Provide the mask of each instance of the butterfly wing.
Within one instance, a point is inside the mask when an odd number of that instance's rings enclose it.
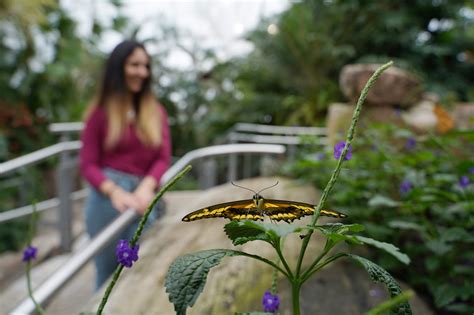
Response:
[[[268,216],[271,220],[291,222],[304,216],[314,214],[315,206],[310,204],[294,201],[283,200],[269,199],[265,199],[264,206],[264,214]],[[344,218],[348,216],[344,214],[333,210],[321,210],[320,215],[338,218]]]
[[[186,215],[182,220],[186,222],[202,219],[220,217],[227,218],[231,220],[242,220],[246,219],[253,220],[263,220],[263,213],[257,209],[253,200],[251,198],[246,200],[241,200],[223,203],[211,206],[194,211]]]

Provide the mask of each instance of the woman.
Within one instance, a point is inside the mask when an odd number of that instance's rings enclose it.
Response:
[[[115,217],[130,208],[142,215],[154,196],[160,182],[161,177],[169,166],[171,157],[171,143],[166,111],[156,100],[151,90],[151,60],[143,45],[133,40],[127,40],[117,45],[106,62],[102,83],[97,96],[86,110],[86,125],[81,135],[82,145],[80,153],[80,165],[81,173],[91,186],[90,192],[85,207],[85,215],[87,231],[91,238],[112,222]],[[108,278],[117,265],[115,254],[115,241],[95,257],[97,272],[97,289]],[[116,239],[131,239],[138,223],[136,221]]]

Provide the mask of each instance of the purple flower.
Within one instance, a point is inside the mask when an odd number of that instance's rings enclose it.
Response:
[[[326,155],[325,153],[319,153],[316,157],[317,160],[320,161],[325,159]]]
[[[468,171],[470,174],[474,174],[474,167],[470,167]]]
[[[23,256],[22,261],[24,262],[28,262],[36,258],[37,250],[37,248],[33,246],[29,246],[25,248],[23,252]]]
[[[408,137],[407,143],[406,141],[405,147],[407,150],[411,150],[415,148],[417,143],[415,139],[410,137],[409,139]]]
[[[265,312],[269,312],[273,313],[277,312],[280,304],[280,300],[277,294],[273,295],[270,291],[266,291],[263,296],[262,301],[263,306]]]
[[[466,176],[461,176],[459,180],[459,185],[462,187],[460,188],[465,188],[469,185],[469,181],[470,182],[468,177]]]
[[[343,150],[346,144],[345,141],[340,141],[342,142],[338,142],[334,147],[334,158],[338,160],[341,157],[342,153]],[[345,157],[345,160],[350,160],[352,156],[352,147],[353,146],[349,145],[348,150]]]
[[[400,188],[399,188],[401,195],[405,195],[409,193],[412,190],[413,186],[411,182],[407,180],[405,180],[400,184]]]
[[[138,256],[139,245],[135,245],[132,249],[130,246],[128,241],[124,240],[119,240],[119,241],[116,248],[116,255],[118,263],[123,265],[124,266],[129,268],[132,266],[133,262],[137,261],[139,257]]]

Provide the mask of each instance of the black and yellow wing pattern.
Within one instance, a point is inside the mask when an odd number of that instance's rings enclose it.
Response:
[[[274,221],[280,221],[291,222],[304,216],[310,215],[314,214],[315,206],[310,204],[294,201],[270,199],[265,199],[257,194],[251,199],[228,202],[214,205],[194,211],[186,215],[182,220],[186,222],[202,219],[222,217],[232,220],[263,220],[265,216]],[[348,215],[332,210],[321,210],[320,215],[337,218],[344,218]]]

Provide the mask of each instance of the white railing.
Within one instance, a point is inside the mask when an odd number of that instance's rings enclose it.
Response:
[[[116,219],[92,240],[85,248],[80,250],[76,253],[61,267],[49,278],[33,292],[37,303],[42,304],[46,302],[64,285],[91,259],[137,217],[136,213],[133,209],[129,209]],[[166,171],[161,180],[161,185],[166,184],[169,180],[175,176],[187,165],[201,158],[214,157],[221,155],[254,153],[263,154],[284,154],[286,149],[281,145],[257,144],[228,144],[226,145],[211,146],[192,151],[186,154],[170,168]],[[35,311],[35,306],[31,299],[25,298],[10,314],[30,314]]]
[[[296,145],[300,144],[300,136],[305,135],[316,136],[322,145],[326,141],[324,128],[314,127],[298,127],[274,126],[239,123],[235,125],[229,133],[227,140],[233,143],[222,145],[206,147],[189,152],[180,159],[164,174],[161,183],[166,183],[187,165],[198,160],[205,160],[201,165],[201,174],[205,175],[207,186],[215,184],[217,175],[211,173],[217,170],[215,157],[223,155],[229,155],[228,180],[237,180],[237,154],[243,154],[247,157],[252,154],[284,154],[287,150],[282,144],[288,146],[291,157],[295,151]],[[75,192],[71,192],[72,182],[71,170],[77,166],[77,159],[72,158],[71,153],[77,151],[81,145],[80,141],[70,141],[70,134],[79,132],[83,127],[83,123],[58,123],[50,125],[51,132],[60,134],[62,142],[15,159],[0,164],[0,177],[57,155],[61,157],[57,173],[58,177],[58,197],[37,203],[35,208],[39,212],[54,208],[59,206],[59,220],[58,224],[61,235],[61,248],[65,251],[70,251],[72,246],[72,219],[71,215],[72,202],[85,197],[85,190]],[[99,251],[104,247],[126,226],[136,218],[134,209],[129,209],[108,226],[81,251],[73,254],[71,258],[33,293],[40,304],[44,304],[48,300]],[[0,213],[0,223],[29,215],[33,212],[33,207],[30,205]],[[25,299],[11,314],[31,314],[34,310],[34,305],[29,299]],[[251,164],[247,158],[244,162]],[[250,168],[243,166],[244,171]],[[248,175],[249,172],[244,172],[244,176]],[[252,142],[244,144],[237,142]]]

